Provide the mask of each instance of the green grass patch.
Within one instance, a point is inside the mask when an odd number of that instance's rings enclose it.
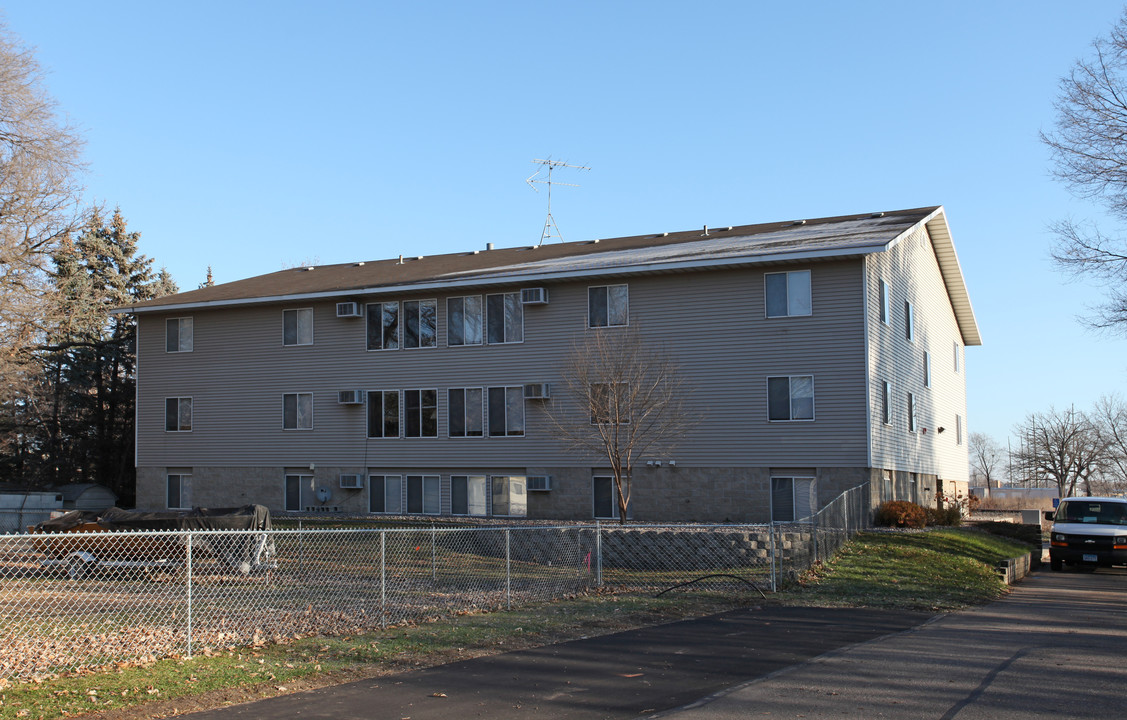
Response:
[[[998,562],[1029,552],[1028,546],[981,532],[967,529],[946,529],[919,533],[861,533],[830,561],[809,571],[791,592],[798,603],[843,606],[888,607],[931,611],[953,610],[990,601],[1004,594],[1007,588],[994,569]]]

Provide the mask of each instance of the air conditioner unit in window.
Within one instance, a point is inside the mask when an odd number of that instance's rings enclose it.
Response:
[[[546,288],[525,288],[521,290],[521,300],[522,304],[548,304],[548,292]]]
[[[542,492],[551,491],[551,476],[526,476],[526,486],[528,491],[531,492],[535,491]]]
[[[361,390],[342,390],[338,392],[338,403],[345,405],[358,405],[364,403],[364,392]]]
[[[341,302],[336,304],[336,313],[337,317],[348,318],[356,318],[361,317],[361,307],[359,303],[355,302]]]
[[[532,383],[523,385],[523,395],[525,399],[546,399],[550,398],[550,383]]]
[[[340,474],[339,479],[340,488],[345,489],[362,489],[363,485],[361,474]]]

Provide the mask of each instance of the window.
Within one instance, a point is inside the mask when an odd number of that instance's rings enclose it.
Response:
[[[885,470],[882,473],[880,493],[880,502],[892,501],[894,497],[894,492],[893,481],[891,471]]]
[[[918,486],[918,475],[914,472],[909,472],[909,490],[908,497],[909,501],[918,504],[920,502]]]
[[[488,388],[488,432],[491,437],[504,436],[524,436],[524,411],[523,386],[514,387],[494,387]]]
[[[931,362],[930,353],[925,351],[923,355],[923,372],[924,386],[930,388],[932,384]]]
[[[498,516],[523,517],[527,515],[526,491],[526,479],[522,476],[492,476],[492,515]]]
[[[301,501],[302,494],[301,490],[303,486],[312,486],[313,476],[309,475],[293,474],[287,474],[284,479],[284,509],[287,511],[298,511],[302,510]]]
[[[811,276],[809,270],[771,273],[765,274],[766,312],[767,317],[805,316],[811,315]]]
[[[368,487],[369,491],[369,512],[378,513],[398,514],[402,513],[402,477],[395,475],[369,475]]]
[[[404,418],[404,437],[437,437],[437,390],[428,389],[403,390]]]
[[[483,392],[481,388],[453,388],[448,390],[448,431],[449,437],[483,437]]]
[[[889,310],[890,308],[890,293],[888,284],[882,279],[878,279],[879,299],[879,317],[881,322],[885,324],[890,324]]]
[[[768,377],[768,413],[770,421],[814,420],[814,380],[812,375],[797,376]]]
[[[166,432],[187,432],[192,430],[193,412],[193,399],[189,397],[174,397],[165,399],[166,407]]]
[[[882,381],[882,422],[887,425],[891,424],[891,404],[892,400],[891,395],[891,383],[887,381]]]
[[[956,441],[957,445],[963,445],[963,420],[961,415],[956,415]]]
[[[779,477],[771,476],[771,516],[772,522],[792,522],[809,518],[813,513],[813,509],[815,505],[815,481],[813,477]]]
[[[959,373],[961,364],[961,348],[958,342],[956,340],[953,344],[954,363],[953,367],[955,373]]]
[[[590,424],[628,424],[630,420],[630,409],[629,386],[624,382],[616,383],[596,383],[591,385],[589,400],[591,415]]]
[[[491,344],[516,343],[523,341],[523,306],[520,300],[520,292],[486,295],[486,323],[487,341]]]
[[[403,301],[404,326],[403,331],[403,348],[416,348],[435,347],[437,334],[437,302],[433,300]]]
[[[366,325],[367,350],[393,350],[399,348],[399,304],[395,302],[385,302],[367,304]]]
[[[905,334],[907,341],[914,341],[914,314],[913,307],[910,301],[905,301]]]
[[[447,298],[447,318],[448,346],[475,345],[481,345],[483,340],[483,312],[481,296]]]
[[[440,514],[440,476],[433,476],[408,475],[407,480],[407,513]]]
[[[619,519],[619,510],[614,480],[613,476],[594,476],[592,482],[593,518],[598,519]],[[627,505],[627,520],[633,517],[632,498]]]
[[[172,353],[183,352],[192,352],[193,348],[194,332],[192,316],[183,318],[171,318],[166,321],[166,352]]]
[[[399,399],[399,391],[369,391],[367,401],[367,438],[398,438],[400,434]]]
[[[191,474],[183,473],[173,473],[167,475],[166,496],[166,508],[171,509],[188,509],[192,508],[191,491]]]
[[[313,308],[283,310],[283,346],[308,345],[313,344]]]
[[[283,429],[290,430],[312,430],[313,393],[288,393],[283,395]]]
[[[624,326],[628,324],[628,284],[588,287],[588,327],[592,328],[614,326]]]
[[[451,513],[455,515],[466,515],[483,516],[487,514],[486,486],[486,476],[451,476]]]
[[[915,394],[911,393],[907,393],[907,412],[908,430],[913,433],[917,431],[916,404]]]

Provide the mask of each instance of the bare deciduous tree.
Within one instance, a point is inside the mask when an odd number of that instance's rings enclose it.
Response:
[[[634,467],[646,455],[667,455],[695,422],[686,412],[684,405],[685,387],[677,366],[664,352],[644,342],[636,324],[628,328],[604,329],[588,333],[583,342],[575,346],[566,362],[563,378],[571,403],[556,400],[546,409],[561,438],[575,451],[607,460],[613,475],[615,501],[620,522],[625,523],[635,487]]]
[[[1054,483],[1063,498],[1074,495],[1078,485],[1082,485],[1085,495],[1091,495],[1091,480],[1097,475],[1108,456],[1108,444],[1095,424],[1084,414],[1073,410],[1059,411],[1052,408],[1047,412],[1030,414],[1016,430],[1022,440],[1021,447],[1015,455],[1024,467]]]
[[[28,366],[27,350],[39,342],[43,319],[48,315],[50,284],[46,273],[48,257],[59,240],[82,224],[76,178],[83,167],[80,157],[83,144],[76,130],[57,117],[55,103],[43,89],[42,72],[31,52],[0,22],[0,388],[20,382]]]
[[[987,488],[995,487],[998,481],[997,474],[1003,464],[1005,451],[989,434],[978,432],[971,432],[968,436],[971,475],[983,479]]]
[[[1103,475],[1109,486],[1122,490],[1127,487],[1127,403],[1120,396],[1114,394],[1101,397],[1096,403],[1092,413],[1093,421],[1097,423],[1101,434],[1108,446],[1107,457]]]

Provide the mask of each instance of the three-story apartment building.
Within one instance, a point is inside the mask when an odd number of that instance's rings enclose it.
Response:
[[[548,403],[569,403],[561,373],[569,350],[593,333],[614,333],[630,327],[674,359],[685,379],[687,405],[697,419],[673,453],[644,459],[634,471],[633,517],[640,520],[758,521],[803,517],[851,487],[869,482],[875,501],[896,497],[930,503],[946,482],[965,482],[968,468],[964,349],[981,341],[942,207],[576,242],[290,269],[123,307],[138,318],[137,504],[150,509],[262,503],[276,510],[587,519],[616,516],[605,459],[579,456],[563,444],[545,414]]]

